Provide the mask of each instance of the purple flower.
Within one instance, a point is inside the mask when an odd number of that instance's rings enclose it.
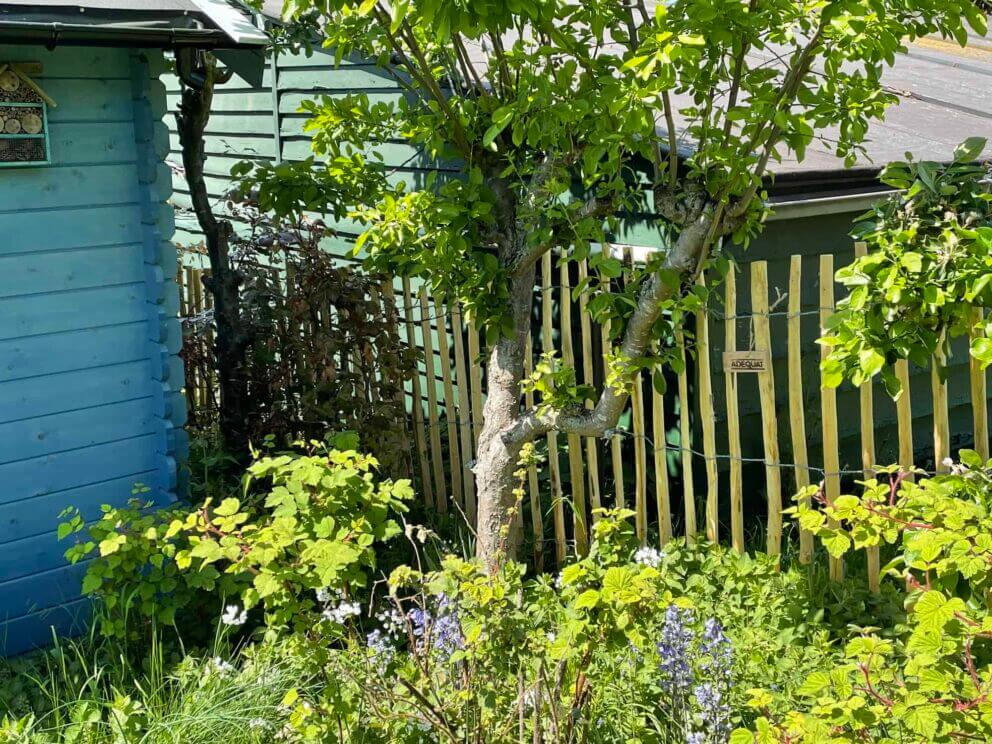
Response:
[[[693,674],[690,661],[691,646],[694,636],[691,626],[693,619],[692,610],[670,605],[666,611],[665,618],[661,633],[661,640],[656,644],[659,657],[659,666],[663,679],[663,686],[669,693],[685,693],[693,683]]]
[[[447,659],[454,651],[462,648],[462,639],[459,619],[455,605],[446,595],[440,594],[438,600],[436,617],[424,608],[415,608],[408,613],[414,636],[417,640],[417,650],[421,651],[434,649]]]
[[[686,740],[686,744],[705,744],[705,735],[701,732],[692,732],[687,735]]]

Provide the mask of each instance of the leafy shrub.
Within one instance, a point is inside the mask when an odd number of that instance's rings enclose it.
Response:
[[[60,537],[83,535],[65,554],[73,563],[92,558],[83,581],[83,594],[98,594],[108,611],[100,622],[104,634],[124,636],[130,615],[168,625],[175,624],[177,612],[211,601],[241,601],[244,610],[236,606],[233,618],[259,605],[264,609],[264,623],[273,634],[287,630],[303,633],[312,631],[318,610],[313,591],[335,589],[351,593],[366,587],[376,563],[375,546],[402,532],[393,515],[404,511],[413,491],[408,480],[377,482],[374,473],[377,462],[373,457],[312,442],[307,452],[259,457],[248,467],[242,498],[228,497],[216,504],[210,499],[194,508],[179,507],[156,511],[137,500],[126,508],[105,508],[103,518],[87,528],[77,511],[59,528]],[[352,438],[338,437],[336,444],[347,445]]]
[[[871,251],[837,273],[837,279],[851,290],[838,305],[838,312],[828,321],[822,343],[831,349],[823,364],[826,384],[837,386],[845,377],[858,385],[880,373],[890,394],[896,395],[901,389],[891,365],[898,359],[908,359],[925,368],[939,349],[949,356],[951,338],[965,334],[976,327],[975,309],[992,306],[992,166],[974,165],[987,140],[975,136],[958,146],[953,163],[918,162],[892,163],[882,173],[881,180],[899,191],[863,217],[854,235],[868,242]],[[978,336],[972,343],[971,353],[986,366],[992,361],[992,321],[977,323]]]
[[[402,395],[405,383],[415,372],[417,352],[400,339],[401,325],[389,276],[338,265],[335,256],[320,245],[332,233],[321,221],[305,219],[281,220],[259,210],[251,195],[228,202],[227,209],[247,227],[232,246],[232,265],[241,277],[240,298],[241,333],[245,343],[245,357],[241,372],[246,381],[245,419],[250,439],[257,445],[270,435],[280,443],[324,437],[325,431],[355,431],[379,462],[383,472],[395,478],[411,471],[406,431],[407,413]],[[198,432],[208,432],[216,404],[213,310],[208,309],[184,319],[183,355],[187,373],[187,390],[205,392],[189,397],[190,420]]]
[[[368,617],[342,599],[330,598],[326,612],[340,621],[340,648],[306,652],[326,684],[318,697],[291,694],[286,701],[295,707],[290,719],[300,740],[349,740],[375,742],[487,741],[495,744],[521,740],[611,742],[725,742],[732,727],[750,722],[749,689],[771,681],[794,690],[811,670],[833,662],[834,652],[822,620],[797,573],[779,573],[769,558],[750,559],[713,546],[689,546],[674,541],[661,551],[639,546],[626,511],[607,513],[594,524],[595,540],[588,555],[553,578],[527,578],[521,565],[510,562],[489,573],[477,562],[449,556],[437,571],[396,568]],[[701,563],[719,568],[708,584],[683,581]],[[723,581],[727,601],[719,600]]]
[[[992,616],[989,605],[992,573],[992,461],[985,463],[973,452],[961,451],[962,462],[952,473],[912,482],[907,473],[890,469],[880,479],[867,481],[862,496],[844,495],[820,510],[800,504],[797,517],[803,526],[819,535],[832,554],[839,557],[850,550],[883,544],[898,545],[899,555],[884,569],[909,588],[906,603],[910,609],[907,624],[889,629],[868,627],[847,643],[842,663],[813,673],[798,692],[803,701],[802,709],[758,721],[760,741],[849,742],[924,742],[987,741],[992,739]],[[760,708],[773,698],[762,694],[755,701]]]

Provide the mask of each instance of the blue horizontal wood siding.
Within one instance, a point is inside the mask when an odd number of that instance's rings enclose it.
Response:
[[[83,566],[67,566],[55,531],[61,510],[74,505],[88,522],[99,517],[101,504],[126,504],[137,482],[151,487],[149,497],[162,504],[174,498],[185,445],[181,363],[176,356],[181,343],[172,239],[175,221],[169,204],[171,173],[165,161],[169,146],[165,89],[159,77],[165,68],[161,53],[111,49],[88,49],[0,46],[0,61],[41,61],[44,72],[36,80],[59,105],[49,111],[53,163],[47,167],[11,168],[0,173],[0,527],[0,654],[14,654],[49,640],[52,633],[76,630],[87,601],[79,596]]]

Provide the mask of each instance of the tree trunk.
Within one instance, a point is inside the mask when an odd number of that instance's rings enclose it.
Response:
[[[521,384],[523,376],[526,341],[530,326],[535,273],[533,267],[512,279],[510,301],[515,333],[514,338],[501,338],[491,351],[486,375],[487,397],[484,409],[484,420],[474,469],[478,502],[476,555],[491,567],[507,556],[516,557],[521,540],[520,520],[513,518],[515,503],[513,492],[516,486],[515,475],[523,442],[507,442],[502,434],[520,418]]]
[[[230,263],[230,241],[233,231],[230,221],[217,219],[213,213],[204,178],[205,154],[203,136],[210,114],[214,85],[218,77],[216,63],[208,54],[205,79],[201,88],[184,85],[180,105],[176,116],[186,180],[190,191],[192,205],[205,240],[210,266],[210,277],[204,280],[205,287],[212,294],[216,329],[215,358],[220,394],[219,426],[224,445],[239,460],[247,455],[248,386],[244,368],[244,357],[250,339],[241,315],[240,276]]]
[[[552,430],[598,438],[615,425],[628,402],[626,390],[605,386],[595,408],[545,412],[534,410],[522,413],[520,407],[523,360],[533,297],[534,263],[527,269],[511,281],[511,308],[516,334],[513,339],[501,339],[491,352],[487,376],[488,396],[484,410],[484,422],[474,471],[478,495],[477,556],[491,566],[508,557],[515,558],[520,541],[519,520],[512,520],[516,482],[513,476],[523,445]],[[635,311],[628,320],[620,350],[624,357],[636,358],[646,354],[652,340],[652,329],[664,301],[691,286],[694,275],[706,255],[720,212],[711,205],[705,205],[684,229],[666,257],[664,267],[682,278],[678,285],[665,284],[659,271],[643,284]]]

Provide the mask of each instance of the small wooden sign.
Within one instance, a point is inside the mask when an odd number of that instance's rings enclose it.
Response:
[[[724,371],[728,373],[756,373],[768,371],[771,365],[769,351],[757,350],[759,351],[746,351],[724,352],[723,357]]]

